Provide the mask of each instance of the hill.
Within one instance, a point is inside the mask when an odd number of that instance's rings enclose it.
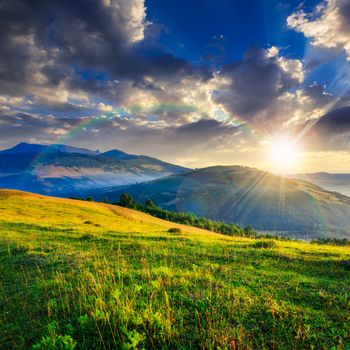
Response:
[[[263,231],[272,231],[280,234],[307,239],[315,237],[327,237],[350,238],[350,198],[338,193],[328,191],[308,182],[282,177],[256,169],[238,166],[224,166],[201,169],[123,188],[111,188],[93,193],[94,198],[100,199],[107,197],[112,201],[118,199],[121,193],[128,192],[139,202],[143,202],[150,197],[155,203],[165,209],[176,211],[191,212],[197,215],[216,220],[234,223],[244,226],[251,224],[256,229]]]
[[[0,190],[0,197],[0,335],[0,349],[99,349],[331,349],[348,349],[350,345],[349,304],[349,270],[350,248],[319,245],[289,241],[271,241],[229,237],[190,227],[167,222],[133,210],[105,204],[41,196],[22,192]],[[171,227],[182,228],[179,233],[168,232]]]
[[[302,180],[311,182],[317,185],[330,191],[335,191],[347,196],[350,196],[350,174],[333,174],[329,173],[319,172],[320,173],[298,174],[293,174],[288,176],[288,177]]]
[[[154,179],[168,175],[182,172],[188,169],[146,156],[128,154],[119,150],[113,150],[102,153],[85,149],[64,145],[55,144],[46,146],[26,143],[23,142],[10,149],[0,151],[0,187],[24,190],[39,193],[66,196],[80,194],[84,191],[101,187],[126,185]]]

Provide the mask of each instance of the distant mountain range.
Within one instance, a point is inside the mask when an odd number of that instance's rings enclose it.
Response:
[[[318,185],[326,189],[331,191],[335,191],[345,195],[350,196],[350,174],[334,174],[319,172],[320,173],[300,174],[293,174],[288,176],[289,178],[293,178],[308,181]]]
[[[149,197],[158,205],[165,209],[188,212],[192,212],[200,216],[239,224],[245,226],[251,224],[255,229],[291,236],[307,238],[327,236],[328,237],[350,237],[350,198],[343,195],[325,190],[318,186],[308,182],[286,178],[252,168],[237,166],[223,166],[221,167],[212,167],[170,176],[149,182],[120,188],[112,188],[92,193],[95,198],[100,199],[106,197],[113,201],[118,199],[122,192],[129,192],[136,200],[143,202]]]
[[[146,156],[129,154],[118,150],[113,150],[102,153],[86,149],[57,144],[51,145],[44,145],[32,144],[23,142],[9,149],[0,151],[0,187],[61,196],[78,195],[87,190],[111,186],[121,186],[151,180],[173,174],[177,174],[189,170],[189,169]]]

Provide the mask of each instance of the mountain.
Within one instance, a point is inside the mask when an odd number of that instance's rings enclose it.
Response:
[[[73,195],[80,195],[86,191],[92,189],[111,186],[118,186],[147,181],[172,174],[182,173],[188,169],[146,156],[128,154],[119,150],[112,150],[103,153],[96,151],[59,144],[47,145],[30,144],[22,142],[12,148],[0,152],[0,187],[24,190],[39,193],[64,196]]]
[[[211,167],[175,175],[149,182],[121,188],[110,188],[100,192],[93,193],[96,199],[107,197],[112,201],[117,200],[122,192],[129,192],[136,200],[143,202],[149,197],[158,205],[165,209],[188,212],[192,212],[199,216],[235,223],[243,226],[252,225],[255,229],[304,238],[321,237],[350,237],[350,198],[335,192],[331,192],[311,183],[299,180],[290,179],[252,168],[237,166],[222,166],[220,167]]]
[[[45,152],[56,153],[75,153],[89,155],[98,155],[100,151],[92,151],[87,149],[74,147],[66,145],[58,144],[47,145],[33,144],[22,142],[11,148],[0,151],[0,154],[10,155],[13,154],[37,154]]]
[[[343,194],[350,197],[350,174],[333,174],[329,173],[319,172],[320,173],[300,174],[296,174],[288,175],[289,178],[301,179],[302,180],[309,181],[318,185],[326,189],[331,191],[335,191]]]
[[[119,150],[112,150],[105,152],[101,154],[101,155],[105,157],[112,158],[120,160],[130,159],[134,159],[138,157],[140,156],[138,156],[129,154]]]

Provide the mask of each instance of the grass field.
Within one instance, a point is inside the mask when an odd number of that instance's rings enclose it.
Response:
[[[269,241],[229,237],[160,220],[139,212],[111,205],[54,198],[13,191],[0,190],[0,349],[178,349],[350,349],[350,247],[323,246],[291,241]],[[172,227],[182,228],[180,233],[167,232]]]

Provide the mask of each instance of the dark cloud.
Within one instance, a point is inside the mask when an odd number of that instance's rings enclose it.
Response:
[[[66,143],[76,146],[80,145],[94,150],[98,144],[101,149],[110,149],[117,148],[126,150],[130,152],[147,154],[170,160],[179,157],[190,157],[204,153],[208,155],[220,151],[229,144],[237,144],[239,129],[231,124],[209,119],[204,119],[179,126],[159,127],[139,123],[137,119],[128,119],[115,117],[105,118],[95,118],[91,117],[83,118],[61,118],[20,113],[16,114],[9,114],[3,113],[0,117],[0,132],[1,148],[8,148],[22,141],[44,143]],[[74,138],[70,138],[72,129],[74,133]],[[161,144],[163,147],[154,147]],[[176,154],[172,151],[176,148]]]
[[[239,130],[237,127],[227,123],[222,122],[212,119],[201,119],[201,120],[183,125],[179,127],[170,130],[172,134],[173,134],[182,139],[186,139],[200,141],[205,142],[217,137],[222,137],[225,135],[229,135],[231,136]]]
[[[82,78],[74,67],[106,73],[107,79],[129,79],[136,82],[143,80],[146,75],[162,79],[180,78],[184,75],[199,74],[187,61],[173,56],[154,43],[143,37],[146,24],[144,20],[145,10],[143,0],[118,1],[114,0],[71,0],[16,0],[10,1],[0,0],[0,42],[1,48],[0,59],[0,93],[11,94],[22,94],[29,91],[36,85],[50,87],[58,86],[62,82],[74,89],[78,88],[95,93],[116,89],[118,87],[108,85],[107,81]]]
[[[339,12],[341,15],[342,20],[342,24],[344,25],[347,30],[350,30],[350,2],[347,0],[339,0]]]
[[[305,131],[303,140],[302,141],[308,149],[317,151],[321,150],[326,151],[333,150],[350,151],[350,106],[346,107],[336,108],[327,113],[323,116],[315,120],[306,122],[304,125],[299,126],[299,132],[303,130]]]
[[[331,111],[317,121],[315,128],[318,133],[325,134],[331,136],[342,134],[350,132],[350,106],[345,107]]]
[[[1,148],[10,147],[22,141],[37,142],[41,143],[44,142],[53,142],[65,135],[66,132],[79,125],[82,121],[81,119],[73,118],[63,118],[59,119],[52,116],[43,116],[26,113],[18,113],[14,114],[10,113],[2,113],[0,116],[0,132]]]
[[[303,88],[303,95],[307,97],[312,103],[313,107],[318,109],[327,107],[327,105],[331,105],[333,107],[336,102],[339,106],[340,105],[342,101],[332,95],[328,93],[327,92],[325,86],[318,84],[313,84]]]
[[[277,98],[294,86],[298,85],[298,80],[292,76],[292,74],[283,69],[278,61],[278,57],[269,57],[265,50],[250,50],[243,61],[224,66],[220,75],[229,82],[226,88],[215,91],[214,96],[215,101],[221,104],[230,112],[234,115],[250,120],[259,112],[263,111],[276,101]]]

